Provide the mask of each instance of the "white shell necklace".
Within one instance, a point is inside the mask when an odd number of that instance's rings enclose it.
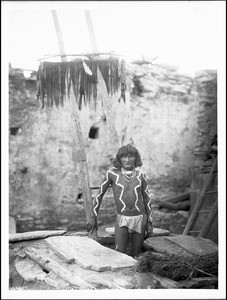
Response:
[[[136,175],[136,171],[134,168],[132,171],[128,171],[123,168],[121,168],[121,172],[124,178],[127,182],[131,182],[135,179]]]

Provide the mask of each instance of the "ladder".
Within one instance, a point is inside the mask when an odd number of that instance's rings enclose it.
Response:
[[[199,237],[206,237],[213,223],[218,212],[218,198],[216,199],[214,203],[210,209],[201,209],[204,202],[207,194],[217,193],[218,191],[217,189],[213,190],[208,190],[211,184],[212,183],[217,171],[217,157],[216,157],[210,170],[209,175],[199,195],[195,205],[192,211],[185,228],[183,234],[184,235],[194,234],[198,234]],[[202,230],[193,230],[193,229],[198,218],[199,214],[204,214],[204,213],[208,214],[206,219],[201,229]]]

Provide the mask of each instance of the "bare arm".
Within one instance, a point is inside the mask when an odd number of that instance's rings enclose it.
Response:
[[[144,174],[143,173],[142,180],[142,193],[145,206],[146,211],[148,218],[148,222],[147,227],[148,235],[152,235],[153,233],[152,213],[151,200],[151,199],[148,192],[148,187],[146,178]]]
[[[95,216],[97,217],[98,213],[103,197],[111,183],[112,182],[110,176],[109,172],[107,170],[106,176],[104,180],[100,186],[99,191],[96,197],[95,198],[93,211]]]
[[[106,176],[104,180],[100,186],[99,191],[95,199],[92,212],[93,214],[91,219],[89,223],[87,223],[86,228],[87,231],[91,231],[91,234],[93,231],[95,227],[97,230],[97,219],[98,213],[103,197],[105,193],[112,181],[111,180],[109,172],[107,170]]]

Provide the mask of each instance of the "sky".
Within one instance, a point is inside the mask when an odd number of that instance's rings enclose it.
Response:
[[[58,43],[52,14],[52,10],[56,10],[63,38],[66,54],[91,53],[91,44],[84,10],[89,10],[91,15],[97,45],[99,52],[108,52],[113,51],[129,61],[143,58],[154,59],[154,63],[177,65],[183,72],[193,73],[202,69],[217,69],[224,54],[225,26],[225,1],[100,1],[74,1],[70,2],[56,1],[3,1],[4,15],[6,22],[4,31],[7,41],[6,45],[8,60],[13,66],[11,67],[37,70],[41,59],[48,54],[59,54]]]

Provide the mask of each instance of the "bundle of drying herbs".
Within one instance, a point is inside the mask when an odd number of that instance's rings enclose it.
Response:
[[[72,86],[79,109],[81,109],[83,102],[85,105],[93,99],[94,103],[94,107],[96,107],[97,99],[97,70],[99,69],[105,82],[108,94],[113,95],[121,88],[121,96],[119,100],[122,98],[125,103],[125,91],[126,87],[125,80],[125,63],[115,58],[107,59],[85,60],[78,59],[68,62],[42,62],[39,67],[38,74],[38,94],[37,92],[38,99],[41,99],[43,108],[45,104],[52,107],[55,103],[56,107],[63,106],[67,96],[69,95]]]
[[[176,255],[151,253],[151,251],[146,251],[140,255],[136,268],[137,272],[151,272],[158,275],[169,278],[176,281],[199,277],[205,277],[209,276],[214,277],[218,276],[218,252],[204,255],[195,255],[191,257],[184,257]]]

